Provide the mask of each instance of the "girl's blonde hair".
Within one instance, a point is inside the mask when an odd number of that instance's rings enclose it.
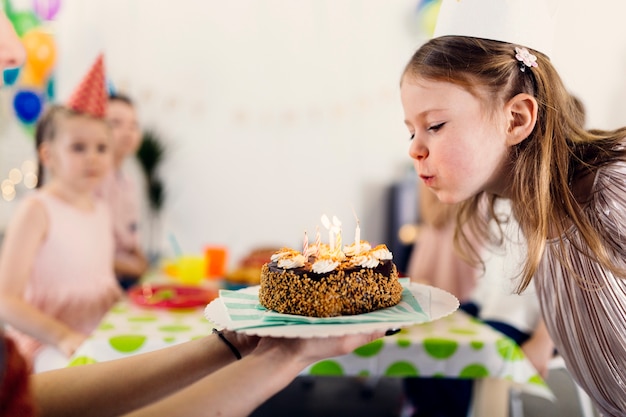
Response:
[[[562,239],[571,224],[577,228],[588,248],[575,248],[588,256],[594,257],[602,266],[623,277],[624,271],[612,264],[608,253],[610,244],[583,213],[584,201],[577,201],[571,186],[574,180],[596,172],[598,168],[610,162],[626,159],[622,141],[626,135],[626,128],[613,131],[584,131],[584,115],[575,98],[570,95],[548,57],[539,52],[531,51],[537,58],[537,67],[522,69],[521,64],[515,57],[515,46],[507,43],[468,37],[446,36],[433,39],[422,46],[409,61],[403,74],[404,81],[420,78],[449,82],[461,86],[481,100],[485,108],[492,111],[520,93],[526,93],[537,99],[538,109],[536,126],[528,138],[512,148],[510,155],[511,182],[509,192],[512,202],[513,212],[527,241],[528,257],[523,267],[518,293],[528,286],[540,263],[549,236],[558,236]],[[495,239],[488,226],[489,221],[503,222],[494,213],[495,196],[482,192],[462,204],[457,217],[456,244],[475,264],[481,262],[477,251],[473,249],[461,226],[467,225],[474,235],[485,241]],[[561,253],[562,262],[567,258]],[[572,265],[566,265],[574,273]]]
[[[72,117],[80,117],[93,118],[90,115],[78,112],[61,105],[53,104],[45,110],[43,114],[39,119],[36,126],[35,135],[35,142],[38,158],[38,177],[37,188],[39,188],[43,185],[44,179],[44,171],[42,163],[39,157],[39,152],[41,145],[45,142],[54,140],[58,133],[60,121]]]
[[[44,181],[45,171],[39,153],[42,144],[53,139],[57,133],[58,120],[61,116],[61,114],[66,112],[65,108],[59,105],[52,105],[47,108],[37,122],[35,133],[35,143],[38,160],[38,170],[37,177],[38,179],[36,187],[39,188],[43,185]]]

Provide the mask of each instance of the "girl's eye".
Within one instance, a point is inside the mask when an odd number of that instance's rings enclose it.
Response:
[[[71,146],[71,149],[76,152],[82,152],[86,149],[85,148],[84,144],[80,143],[76,143]]]
[[[108,148],[107,145],[103,144],[99,144],[101,145],[98,145],[97,149],[99,153],[104,153],[106,152]]]
[[[436,132],[442,128],[444,126],[445,122],[442,122],[442,123],[435,125],[432,126],[428,128],[429,131],[433,131]]]
[[[411,133],[409,140],[412,141],[415,137],[415,133]]]

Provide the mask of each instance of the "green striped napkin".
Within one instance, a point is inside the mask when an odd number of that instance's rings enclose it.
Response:
[[[233,325],[228,327],[234,330],[257,327],[280,326],[295,324],[329,324],[352,323],[393,322],[402,322],[421,323],[429,320],[428,314],[424,311],[415,297],[407,287],[409,279],[400,279],[404,288],[401,301],[398,305],[368,313],[333,317],[309,317],[297,315],[282,314],[265,308],[259,303],[258,294],[242,291],[220,290],[219,295]]]

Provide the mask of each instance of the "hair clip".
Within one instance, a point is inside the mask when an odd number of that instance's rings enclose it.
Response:
[[[525,48],[515,47],[515,58],[521,63],[520,68],[521,72],[525,72],[526,68],[536,67],[538,66],[537,61],[537,57],[529,52],[529,50]]]

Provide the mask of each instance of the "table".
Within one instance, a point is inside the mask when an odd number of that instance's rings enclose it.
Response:
[[[524,356],[522,350],[512,340],[460,310],[437,321],[411,326],[403,329],[396,335],[377,340],[356,350],[353,354],[322,361],[312,365],[304,371],[308,374],[317,375],[344,375],[406,377],[419,376],[473,379],[492,377],[506,379],[525,384],[534,384],[541,386],[545,383]]]
[[[398,334],[378,340],[357,349],[352,354],[321,361],[310,366],[303,371],[303,375],[324,376],[397,377],[420,376],[433,376],[476,379],[479,383],[476,387],[477,397],[475,407],[483,406],[485,399],[480,393],[489,392],[493,398],[495,390],[502,390],[500,396],[504,404],[499,406],[501,410],[494,413],[493,401],[489,401],[491,413],[475,412],[475,415],[508,415],[502,409],[506,408],[509,383],[514,383],[520,387],[535,394],[551,397],[550,391],[517,345],[510,339],[488,326],[460,311],[433,322],[407,327]],[[197,308],[176,310],[140,307],[125,298],[116,304],[107,314],[94,332],[76,352],[69,364],[73,366],[110,360],[155,350],[204,336],[210,333],[214,325],[204,318],[203,308]]]

